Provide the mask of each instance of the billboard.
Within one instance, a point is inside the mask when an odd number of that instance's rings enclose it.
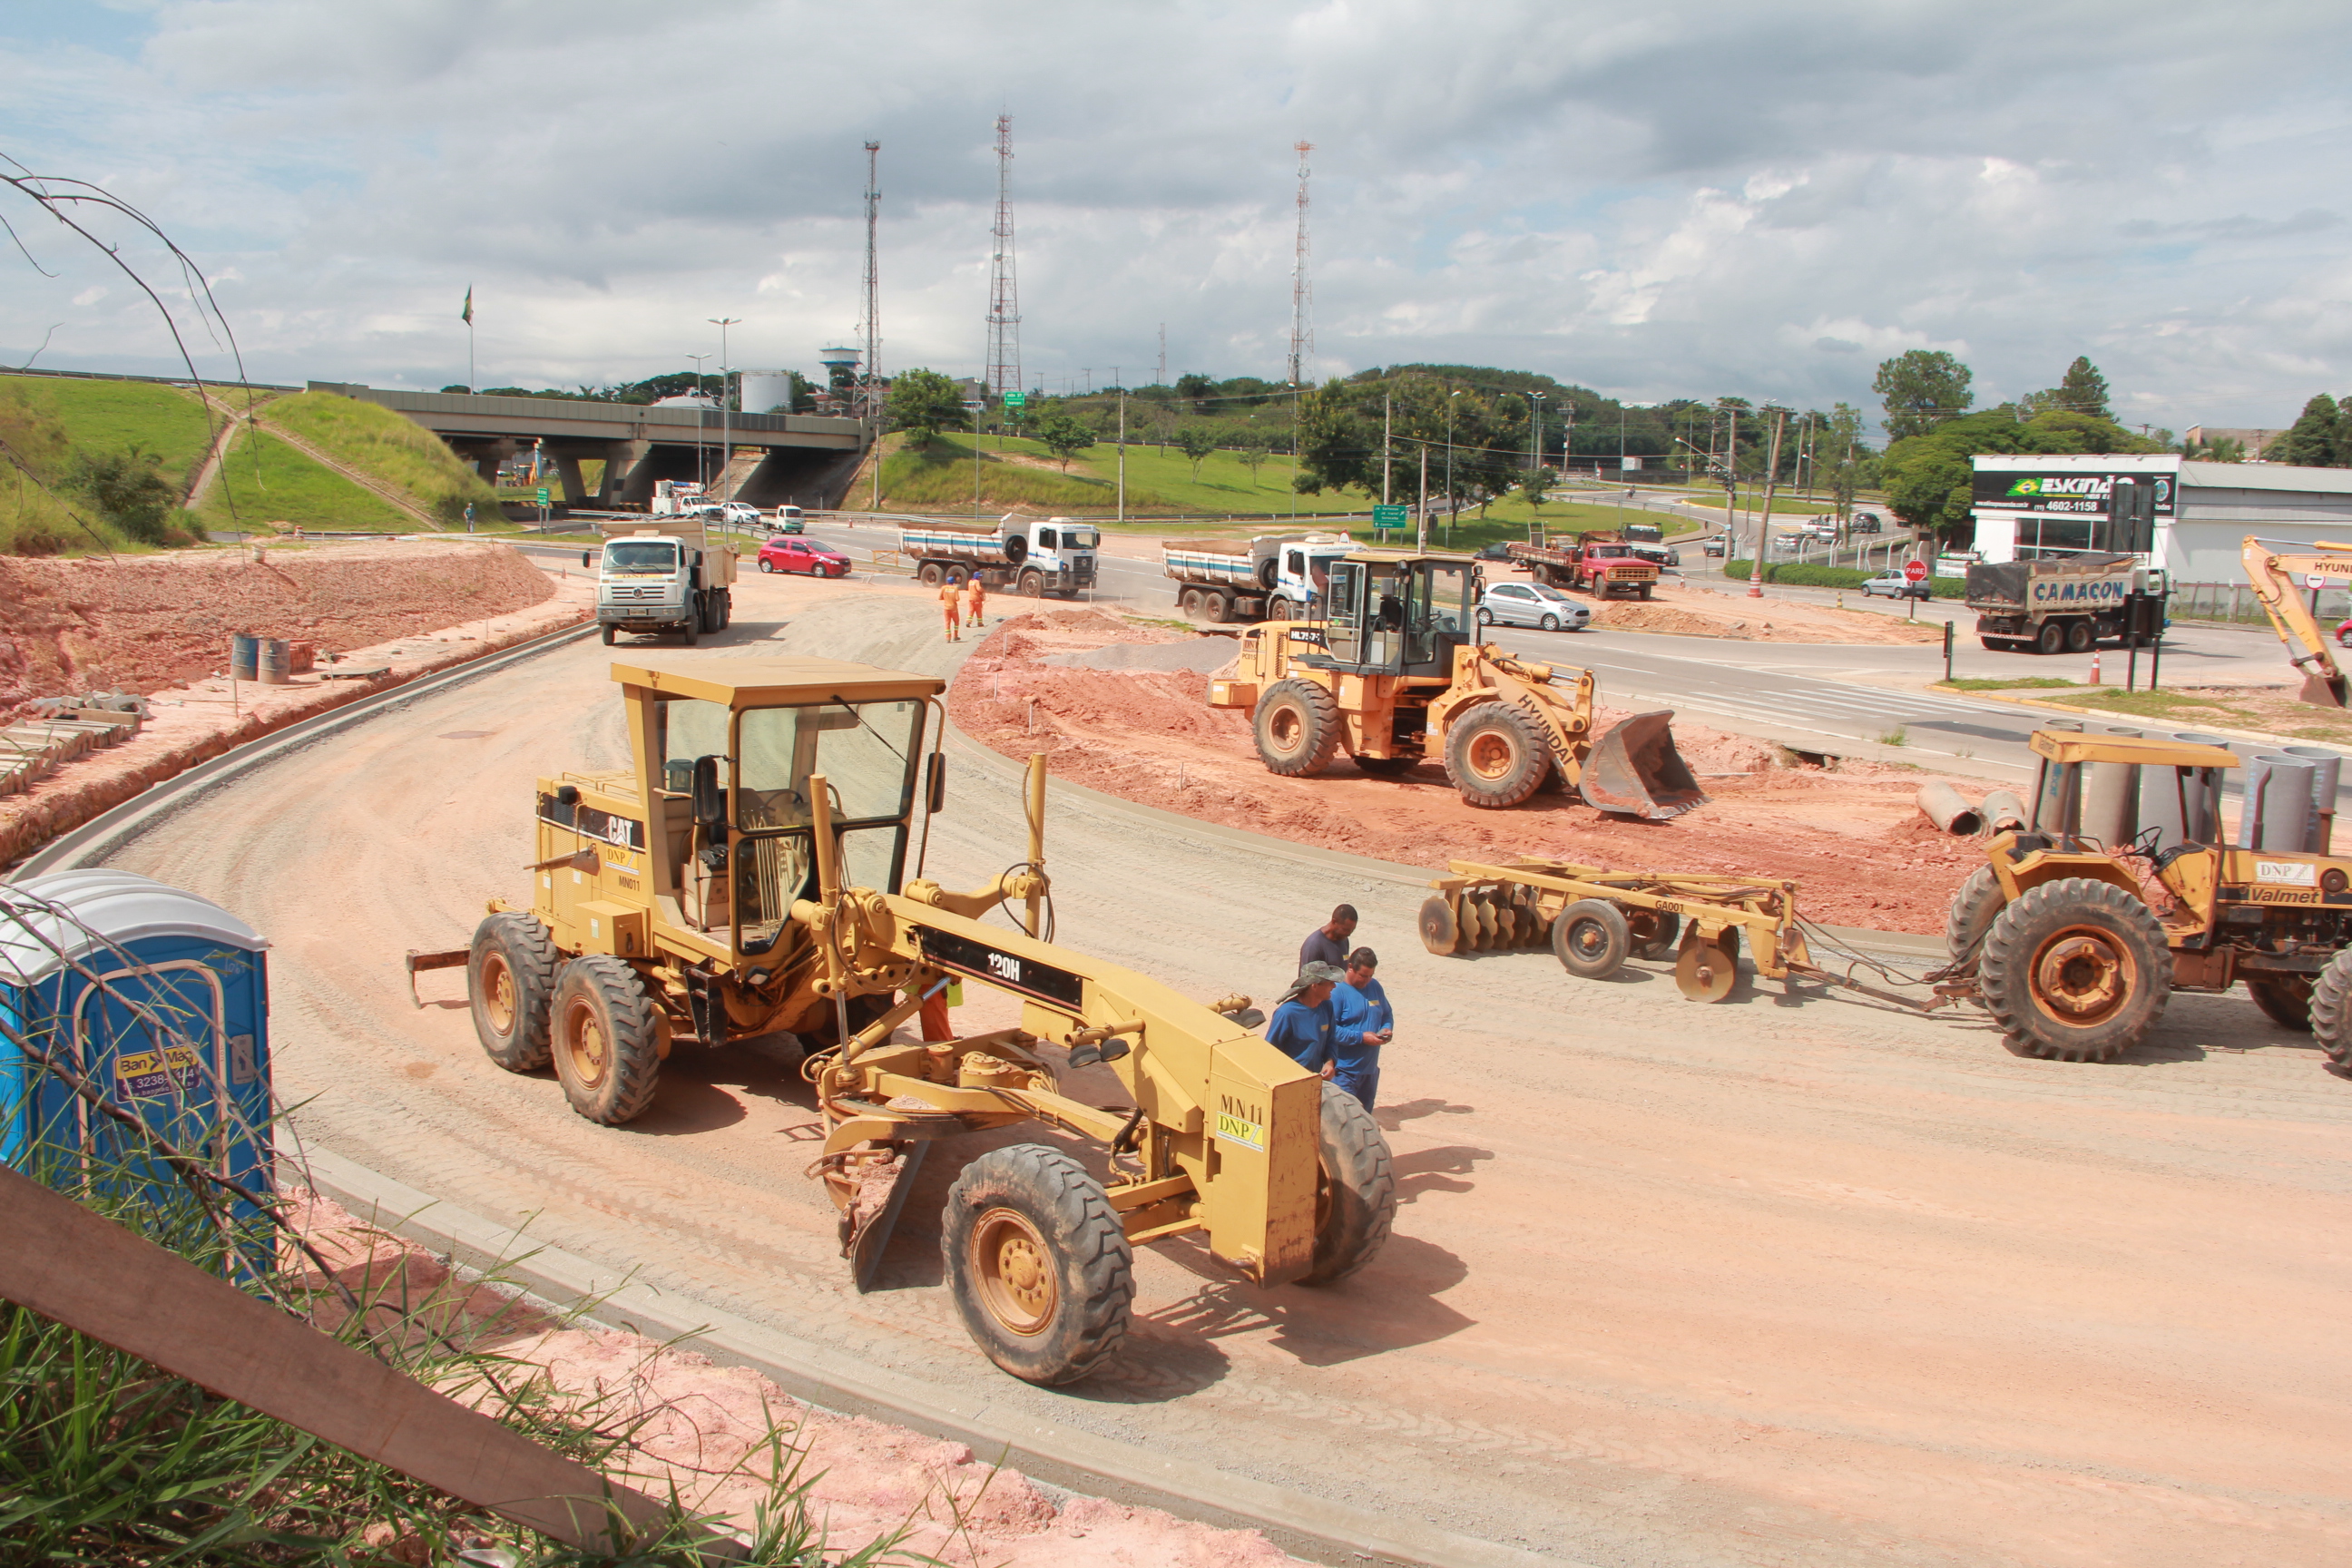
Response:
[[[2104,473],[2077,470],[2045,473],[1977,470],[1973,474],[1971,506],[1974,511],[2106,516],[2113,485],[2117,479],[2153,481],[2156,516],[2175,517],[2175,475],[2134,468]]]

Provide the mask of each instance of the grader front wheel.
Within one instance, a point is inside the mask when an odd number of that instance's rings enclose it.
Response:
[[[509,1072],[526,1072],[546,1066],[550,1053],[550,1013],[558,958],[545,926],[530,914],[500,913],[488,916],[478,927],[469,955],[468,991],[471,1012],[479,1042],[491,1060]]]
[[[573,960],[564,967],[554,991],[551,1047],[557,1071],[568,1101],[583,1118],[605,1125],[619,1125],[637,1116],[652,1102],[657,1085],[659,1062],[658,1019],[640,977],[625,961],[606,955],[589,955]]]
[[[950,1191],[943,1215],[941,1250],[952,1296],[966,1330],[994,1363],[1024,1381],[1052,1387],[1082,1379],[1117,1351],[1128,1330],[1133,1292],[1131,1247],[1103,1189],[1081,1165],[1056,1151],[1029,1143],[991,1151],[968,1164]]]

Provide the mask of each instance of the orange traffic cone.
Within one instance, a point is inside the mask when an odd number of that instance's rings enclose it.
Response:
[[[2095,649],[2090,668],[2088,684],[2094,686],[2101,685],[2101,664],[2099,652]]]

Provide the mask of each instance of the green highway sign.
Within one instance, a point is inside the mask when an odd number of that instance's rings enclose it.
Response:
[[[537,489],[536,494],[538,506],[544,508],[551,505],[551,487],[541,486]]]
[[[1376,530],[1401,529],[1406,526],[1409,508],[1401,505],[1375,505],[1372,514]]]
[[[1019,409],[1025,407],[1026,400],[1026,394],[1018,390],[1007,392],[1003,395],[1003,404],[1007,408]]]

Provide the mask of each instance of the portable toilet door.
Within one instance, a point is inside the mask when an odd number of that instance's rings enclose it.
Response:
[[[131,873],[96,870],[61,873],[0,886],[0,1015],[28,1048],[4,1054],[13,1113],[0,1143],[10,1162],[56,1184],[142,1199],[163,1211],[181,1210],[194,1200],[155,1141],[258,1196],[272,1185],[272,1106],[268,1039],[266,942],[235,915],[195,895]],[[215,1206],[249,1226],[262,1218],[253,1204],[216,1193]],[[93,1106],[66,1076],[138,1122],[135,1130]]]

